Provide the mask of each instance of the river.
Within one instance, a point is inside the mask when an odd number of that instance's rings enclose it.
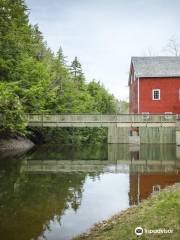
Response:
[[[36,147],[26,153],[22,152],[0,152],[0,239],[7,240],[30,240],[34,239],[63,240],[69,240],[74,236],[88,230],[92,225],[110,217],[134,204],[137,204],[144,199],[155,192],[159,191],[166,186],[180,181],[180,147],[171,144],[169,145],[147,145],[133,146],[125,144],[111,144],[107,145],[88,145],[74,146],[44,145]]]

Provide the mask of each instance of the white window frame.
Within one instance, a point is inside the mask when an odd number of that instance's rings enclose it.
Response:
[[[160,89],[153,89],[152,92],[152,100],[159,101],[161,97],[160,94]],[[158,99],[154,98],[154,92],[157,91],[159,92],[159,98]]]
[[[162,191],[161,190],[161,186],[159,185],[153,185],[153,193],[158,192]]]

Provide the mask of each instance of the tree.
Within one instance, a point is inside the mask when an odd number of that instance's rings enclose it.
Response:
[[[168,43],[166,47],[166,51],[167,51],[174,56],[180,56],[180,41],[174,38],[171,38]]]
[[[57,56],[56,57],[60,64],[60,65],[65,66],[66,66],[67,62],[66,61],[66,57],[64,55],[62,47],[60,46],[59,50],[57,52]]]
[[[70,69],[71,67],[71,72],[75,79],[83,74],[82,72],[82,68],[80,63],[77,58],[76,56],[74,60],[73,60]]]
[[[82,70],[81,64],[76,56],[72,62],[70,67],[67,66],[66,58],[61,47],[55,56],[48,47],[38,26],[39,25],[32,26],[29,24],[28,13],[28,8],[23,0],[0,0],[0,91],[0,114],[1,122],[0,131],[4,130],[8,132],[24,133],[26,125],[26,120],[25,115],[28,113],[74,113],[113,113],[117,112],[117,105],[116,100],[101,84],[94,81],[88,84],[85,81],[85,77]],[[87,136],[84,131],[76,130],[80,135],[79,139],[83,140],[93,138],[92,136],[105,136],[105,131],[98,130],[86,130]],[[70,130],[60,129],[60,138],[67,138],[63,141],[73,138]],[[52,134],[56,133],[52,129]]]
[[[53,87],[59,86],[59,91],[60,93],[63,89],[63,85],[65,85],[65,81],[68,79],[70,79],[70,75],[66,62],[66,57],[64,56],[62,48],[60,47],[53,62],[53,69],[55,74],[55,78],[52,82],[50,88],[55,88]]]
[[[153,50],[150,46],[149,48],[146,48],[148,49],[144,51],[143,54],[144,57],[151,57],[159,55],[154,51],[154,48]]]
[[[85,81],[84,74],[83,74],[81,65],[78,59],[77,58],[76,56],[75,58],[72,62],[70,67],[70,71],[72,75],[72,78],[76,84],[79,89],[82,87]]]
[[[31,29],[28,23],[28,17],[27,8],[23,0],[11,1],[13,0],[0,1],[0,54],[0,81],[13,81],[11,73],[13,68],[17,65],[20,59],[23,52],[28,52],[31,40],[30,38],[31,34]]]
[[[94,101],[94,107],[93,107],[95,112],[102,113],[117,113],[117,102],[114,96],[108,93],[108,92],[104,87],[104,86],[99,83],[101,82],[95,82],[95,79],[88,84],[88,88],[87,88],[90,95],[93,97]]]
[[[122,114],[125,114],[129,113],[129,103],[128,102],[124,100],[122,100],[118,101],[117,105],[118,103],[118,108],[119,108],[118,112]]]
[[[0,123],[1,121],[0,128],[0,134],[4,133],[7,135],[13,133],[19,134],[20,133],[25,133],[26,123],[26,118],[23,107],[18,96],[14,94],[14,92],[8,88],[6,87],[8,86],[2,83],[0,85]]]

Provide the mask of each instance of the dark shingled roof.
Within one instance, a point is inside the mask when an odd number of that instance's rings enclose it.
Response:
[[[131,61],[134,67],[136,77],[179,77],[180,75],[180,57],[172,57],[168,56],[166,57],[132,57]]]

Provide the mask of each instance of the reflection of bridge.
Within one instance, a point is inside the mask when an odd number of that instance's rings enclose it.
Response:
[[[64,160],[58,150],[54,149],[54,154],[38,155],[35,154],[30,156],[22,162],[21,171],[26,172],[39,172],[43,173],[47,172],[70,172],[74,171],[85,172],[119,172],[125,173],[132,172],[155,172],[172,172],[177,171],[180,167],[180,148],[169,144],[165,145],[161,144],[153,145],[155,144],[150,145],[144,144],[139,147],[138,145],[118,144],[108,144],[108,152],[104,159],[80,159],[81,155],[72,160]],[[98,156],[99,158],[102,156]]]
[[[141,115],[136,114],[110,115],[77,114],[64,114],[62,115],[28,115],[28,125],[32,127],[34,126],[39,127],[100,127],[104,127],[108,128],[108,143],[121,143],[138,142],[140,141],[146,143],[175,143],[176,116],[177,115]],[[129,128],[138,128],[138,134],[140,138],[136,136],[130,136]]]
[[[21,168],[21,172],[36,172],[43,173],[48,172],[46,173],[52,172],[56,173],[57,172],[113,172],[122,173],[137,172],[141,173],[148,172],[146,173],[165,172],[172,172],[177,171],[177,165],[175,160],[169,161],[165,161],[143,160],[145,161],[139,160],[127,161],[117,160],[116,162],[112,162],[103,160],[51,160],[44,160],[40,161],[36,160],[27,160],[22,162]]]
[[[33,155],[28,158],[22,162],[21,169],[22,172],[37,172],[42,173],[55,172],[71,172],[75,171],[80,172],[101,172],[138,173],[136,172],[142,173],[171,172],[179,171],[177,170],[180,169],[180,158],[179,147],[172,145],[143,145],[140,147],[136,146],[132,146],[125,144],[108,144],[108,152],[107,159],[102,160],[86,159],[63,160],[60,155],[58,155],[56,151],[54,155],[50,155],[51,158],[45,157],[40,155],[40,159],[44,159],[39,161],[38,155]]]

